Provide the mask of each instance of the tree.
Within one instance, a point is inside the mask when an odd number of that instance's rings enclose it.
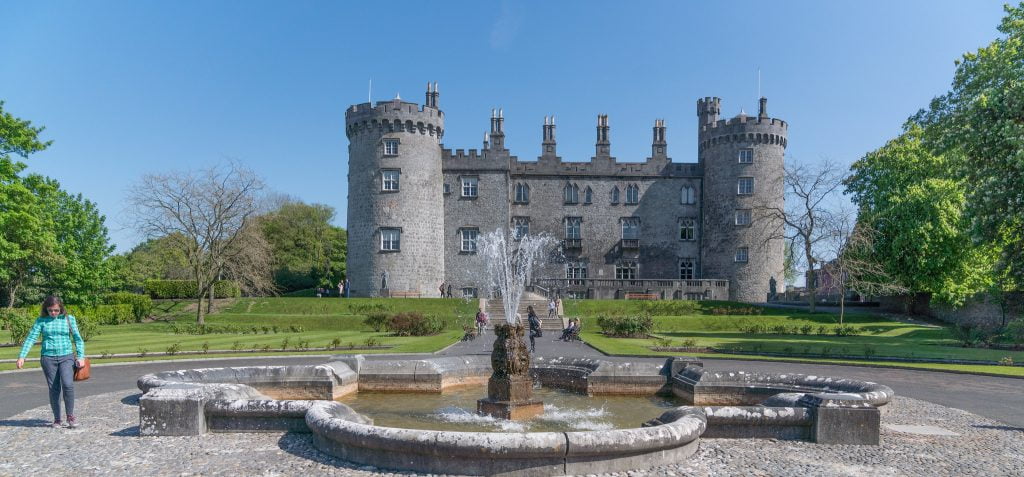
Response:
[[[871,253],[873,261],[884,265],[884,273],[911,291],[930,293],[940,301],[955,305],[986,287],[992,266],[992,247],[973,243],[969,234],[969,224],[964,214],[967,188],[963,180],[948,173],[956,160],[947,155],[937,155],[928,150],[923,141],[925,131],[911,122],[903,134],[877,150],[867,154],[851,166],[852,173],[844,182],[853,202],[860,207],[858,225],[865,231],[871,231]]]
[[[12,154],[25,158],[48,147],[52,141],[40,141],[38,136],[45,128],[32,126],[30,121],[20,119],[3,110],[3,104],[0,100],[0,286],[2,303],[9,308],[14,306],[16,295],[28,279],[33,268],[40,263],[60,260],[55,251],[56,244],[51,234],[46,233],[47,225],[39,213],[39,199],[26,185],[20,174],[25,168],[25,164],[11,159]]]
[[[306,204],[294,199],[288,199],[279,202],[274,210],[260,218],[262,232],[272,246],[274,259],[274,279],[278,286],[286,290],[293,290],[323,286],[332,287],[345,277],[346,231],[329,223],[335,216],[334,208],[321,204]]]
[[[841,208],[828,223],[831,239],[827,248],[832,259],[828,261],[830,271],[840,292],[839,297],[840,312],[839,317],[840,326],[844,323],[846,290],[851,290],[862,296],[876,296],[906,293],[908,289],[888,274],[886,265],[879,261],[875,248],[877,235],[870,225],[856,221],[854,214]]]
[[[1019,287],[1024,285],[1024,187],[1024,96],[1024,2],[1014,6],[1005,6],[1006,15],[998,28],[1004,36],[972,53],[966,53],[958,63],[951,89],[948,93],[933,100],[928,109],[919,111],[911,120],[926,129],[926,146],[940,154],[950,154],[958,158],[955,170],[970,186],[966,193],[966,216],[970,220],[972,235],[976,241],[993,245],[997,254],[995,274],[1013,282],[1003,287]]]
[[[145,240],[130,251],[117,257],[115,265],[119,271],[118,277],[120,281],[118,288],[138,292],[142,290],[144,282],[149,279],[162,279],[181,280],[190,278],[188,263],[184,253],[173,244],[178,238],[167,236]]]
[[[807,269],[807,284],[809,311],[814,314],[817,289],[815,265],[820,262],[819,258],[831,237],[830,222],[834,219],[831,204],[842,182],[842,177],[837,166],[830,162],[825,162],[816,167],[804,164],[787,164],[784,172],[783,181],[786,198],[784,208],[761,204],[755,206],[755,211],[761,219],[765,231],[761,234],[767,241],[782,235],[799,254]]]
[[[257,195],[263,188],[262,182],[252,171],[236,163],[193,172],[146,175],[128,192],[135,226],[147,238],[166,238],[170,246],[180,251],[188,263],[189,279],[196,281],[197,323],[203,325],[205,312],[203,305],[204,297],[211,294],[215,281],[229,271],[243,282],[260,280],[259,276],[269,274],[269,268],[262,266],[270,260],[253,259],[257,255],[268,254],[269,250],[262,241],[252,240],[251,229],[257,210]]]

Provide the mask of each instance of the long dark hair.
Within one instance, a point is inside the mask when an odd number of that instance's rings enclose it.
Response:
[[[59,296],[50,295],[45,298],[42,304],[41,308],[41,312],[40,316],[49,316],[47,309],[55,305],[59,306],[61,311],[59,315],[66,315],[66,310],[62,300]]]

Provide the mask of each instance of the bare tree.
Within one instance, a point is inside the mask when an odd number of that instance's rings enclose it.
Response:
[[[197,171],[146,175],[129,192],[129,201],[135,228],[148,238],[171,237],[170,242],[186,256],[191,279],[196,282],[197,324],[204,324],[203,297],[212,296],[215,280],[226,274],[251,290],[262,290],[269,279],[271,258],[268,246],[251,223],[258,212],[257,194],[264,188],[261,180],[250,170],[232,162],[226,165]]]
[[[833,212],[830,208],[842,183],[842,169],[832,162],[827,161],[815,167],[805,164],[786,164],[783,179],[785,195],[784,208],[770,203],[755,205],[757,216],[764,219],[765,241],[781,237],[790,242],[794,252],[799,251],[807,268],[807,283],[809,312],[815,312],[817,285],[815,278],[815,265],[821,261],[820,257],[832,234],[830,223],[833,219]]]
[[[874,248],[877,232],[868,224],[857,221],[857,214],[848,209],[841,207],[832,214],[832,218],[827,225],[830,237],[825,248],[829,256],[829,272],[839,290],[839,302],[840,308],[839,323],[843,325],[845,312],[845,292],[848,288],[862,296],[875,296],[906,293],[908,289],[887,273],[883,264],[877,260]]]

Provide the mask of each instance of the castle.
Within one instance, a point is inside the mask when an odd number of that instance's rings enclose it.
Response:
[[[346,110],[346,132],[349,142],[348,211],[348,270],[352,296],[437,296],[440,282],[453,284],[457,296],[482,294],[479,270],[485,268],[476,248],[479,236],[497,229],[508,230],[510,235],[545,233],[561,240],[559,257],[534,274],[532,285],[569,296],[592,298],[623,298],[632,293],[669,299],[724,299],[762,303],[783,274],[783,244],[781,238],[767,232],[765,210],[783,208],[783,153],[787,143],[787,122],[767,117],[765,97],[760,99],[758,115],[720,119],[720,98],[699,98],[697,163],[674,163],[667,153],[665,120],[655,120],[650,155],[644,162],[619,162],[611,153],[609,117],[598,115],[595,155],[587,162],[564,162],[557,154],[555,118],[544,118],[540,155],[536,161],[521,161],[506,149],[503,111],[493,110],[482,150],[452,150],[443,148],[444,114],[439,108],[437,84],[428,84],[423,106],[398,99],[353,105]]]

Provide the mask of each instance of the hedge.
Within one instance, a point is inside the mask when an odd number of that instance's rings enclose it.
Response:
[[[116,305],[100,305],[89,307],[74,305],[66,305],[66,309],[68,313],[80,319],[84,318],[89,319],[100,325],[115,325],[135,322],[135,316],[131,305],[123,304]]]
[[[135,322],[140,322],[151,315],[153,308],[152,299],[147,295],[125,292],[118,292],[104,295],[102,299],[104,305],[117,305],[121,304],[131,306]]]
[[[151,298],[158,299],[187,298],[197,298],[197,292],[196,282],[189,280],[146,280],[144,283],[144,290]],[[235,298],[240,296],[240,289],[235,281],[223,280],[215,282],[214,289],[215,298]]]

